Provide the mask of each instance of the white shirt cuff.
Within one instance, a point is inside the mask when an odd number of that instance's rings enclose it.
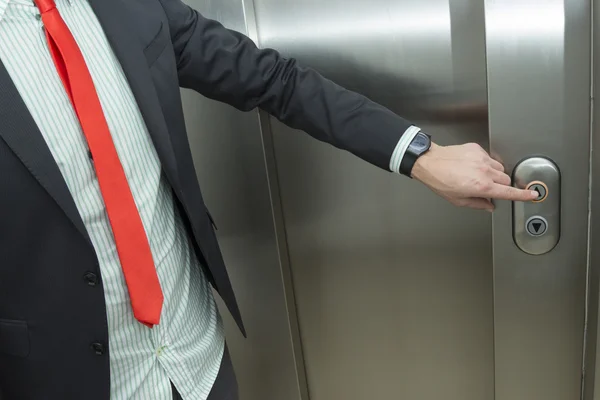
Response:
[[[418,126],[410,126],[405,132],[400,139],[391,157],[389,167],[392,172],[399,173],[400,166],[403,158],[408,147],[415,137],[421,130]]]

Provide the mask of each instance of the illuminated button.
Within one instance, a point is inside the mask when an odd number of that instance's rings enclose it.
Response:
[[[532,190],[537,191],[539,195],[533,202],[541,202],[545,200],[547,198],[548,194],[548,189],[545,183],[544,183],[540,181],[535,181],[530,183],[527,187],[528,190]]]

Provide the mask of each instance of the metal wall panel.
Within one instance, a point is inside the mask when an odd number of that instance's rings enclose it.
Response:
[[[593,101],[591,126],[592,138],[591,145],[592,149],[591,156],[592,167],[590,181],[591,186],[590,209],[590,228],[589,247],[590,255],[588,269],[588,281],[587,312],[585,344],[585,371],[583,384],[584,388],[583,400],[600,400],[600,369],[597,364],[600,359],[600,347],[599,343],[600,321],[598,317],[600,294],[600,248],[597,244],[600,240],[600,150],[598,146],[600,142],[600,126],[598,122],[600,118],[600,109],[599,104],[595,97],[600,89],[598,78],[600,71],[600,0],[593,0],[592,25],[592,84],[591,97]]]
[[[409,399],[414,400],[493,400],[493,321],[491,216],[485,213],[454,208],[414,182],[377,169],[273,120],[272,129],[311,400]],[[273,47],[324,73],[330,79],[362,93],[422,125],[440,144],[476,141],[487,147],[487,129],[483,3],[479,1],[417,0],[329,0],[255,0],[259,42],[262,47]]]
[[[545,0],[543,4],[535,0],[486,0],[486,25],[491,146],[510,171],[524,156],[539,155],[550,158],[559,166],[562,176],[561,211],[561,240],[552,252],[539,256],[530,256],[519,250],[513,242],[510,204],[502,203],[494,216],[495,368],[496,400],[554,400],[577,399],[581,398],[581,385],[587,261],[587,233],[589,188],[590,92],[590,2],[586,0]]]
[[[584,349],[584,326],[596,323],[597,284],[590,274],[589,316],[586,320],[587,237],[590,115],[590,5],[588,0],[505,1],[453,0],[253,0],[187,0],[206,15],[248,34],[263,47],[274,47],[346,87],[361,92],[420,125],[441,144],[477,142],[490,150],[511,169],[526,155],[545,155],[557,162],[563,175],[561,242],[550,254],[534,257],[517,250],[512,237],[511,205],[501,201],[493,218],[485,213],[454,208],[416,183],[385,172],[289,128],[261,113],[242,113],[187,92],[183,93],[191,143],[205,196],[220,228],[218,233],[251,337],[243,342],[227,316],[228,337],[242,388],[242,399],[308,400],[304,378],[308,379],[311,400],[402,398],[418,400],[561,400],[581,398],[582,356],[587,349],[588,364],[595,362],[595,329],[588,329],[588,346]],[[586,386],[588,399],[593,391],[591,383]]]
[[[186,91],[182,93],[190,143],[196,167],[207,205],[214,217],[218,228],[217,234],[248,331],[248,339],[244,340],[220,300],[218,302],[224,317],[228,341],[240,385],[241,400],[299,400],[301,391],[305,389],[301,383],[302,369],[298,370],[298,365],[302,366],[301,353],[293,348],[294,325],[295,319],[293,305],[287,301],[294,298],[284,291],[281,264],[265,163],[265,155],[257,112],[243,113],[223,104],[206,99],[194,92]],[[229,28],[246,33],[245,11],[241,0],[187,0],[189,4],[207,17],[217,19]]]

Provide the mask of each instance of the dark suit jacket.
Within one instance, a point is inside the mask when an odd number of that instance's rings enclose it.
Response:
[[[228,103],[243,111],[261,107],[290,126],[304,130],[316,138],[353,153],[371,163],[387,170],[392,151],[410,123],[356,93],[349,92],[272,50],[260,50],[246,37],[203,17],[178,0],[89,0],[93,7],[128,78],[191,236],[195,239],[196,250],[214,286],[222,297],[243,332],[244,327],[213,229],[195,174],[185,128],[179,87],[191,88],[210,98]],[[44,140],[3,66],[0,63],[0,391],[2,399],[109,400],[109,356],[107,324],[102,282],[97,258],[72,198]]]

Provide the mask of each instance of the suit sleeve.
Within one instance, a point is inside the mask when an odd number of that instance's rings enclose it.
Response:
[[[249,111],[255,108],[261,108],[288,126],[302,130],[319,140],[350,152],[366,161],[390,172],[390,160],[402,136],[412,126],[408,121],[361,95],[345,89],[322,76],[312,69],[300,66],[296,60],[283,57],[274,49],[258,49],[252,40],[242,34],[225,28],[218,22],[205,18],[180,0],[160,0],[168,19],[171,37],[176,55],[180,86],[194,90],[209,98],[230,104],[240,110]]]

